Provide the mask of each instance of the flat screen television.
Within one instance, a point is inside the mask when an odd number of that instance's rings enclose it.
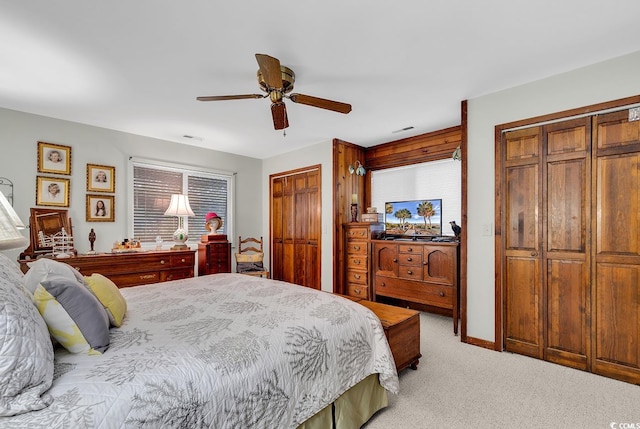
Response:
[[[394,201],[385,203],[385,232],[386,236],[394,236],[412,238],[423,238],[438,237],[442,236],[442,199],[424,199],[422,200]]]

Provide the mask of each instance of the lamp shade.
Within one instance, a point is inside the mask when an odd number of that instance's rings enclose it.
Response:
[[[4,195],[4,194],[0,192],[0,250],[6,250],[24,247],[28,245],[28,240],[18,230],[26,228],[15,211]]]
[[[181,194],[174,194],[171,198],[169,206],[163,215],[172,216],[195,216],[190,206],[188,196]]]

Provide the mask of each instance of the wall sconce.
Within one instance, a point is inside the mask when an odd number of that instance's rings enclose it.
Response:
[[[359,160],[356,160],[355,164],[349,164],[348,169],[348,170],[350,174],[354,174],[354,173],[359,176],[363,176],[366,174],[366,170],[362,164]]]
[[[461,153],[461,148],[459,145],[454,151],[452,154],[452,159],[454,160],[461,161],[462,158]]]

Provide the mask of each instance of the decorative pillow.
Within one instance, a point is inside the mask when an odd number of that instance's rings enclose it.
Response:
[[[81,273],[69,265],[59,261],[47,258],[41,258],[28,263],[29,269],[24,277],[24,283],[28,290],[33,294],[41,282],[46,278],[47,274],[52,273],[58,274],[71,280],[76,279],[79,283],[84,283],[84,279]]]
[[[45,323],[33,304],[28,292],[23,285],[23,276],[16,264],[0,252],[0,416],[10,416],[41,409],[51,404],[52,399],[46,392],[52,384],[53,376],[53,348]]]
[[[256,271],[264,271],[263,262],[264,254],[262,253],[247,254],[235,253],[236,261],[236,269],[238,273]]]
[[[36,289],[34,295],[34,301],[40,313],[44,319],[52,336],[64,347],[72,353],[84,353],[93,354],[106,352],[109,345],[109,318],[103,306],[93,294],[81,282],[56,273],[49,273]]]
[[[120,327],[127,309],[127,305],[125,300],[118,288],[109,278],[97,273],[95,273],[90,276],[84,276],[85,283],[89,289],[105,308],[111,324],[116,327]]]

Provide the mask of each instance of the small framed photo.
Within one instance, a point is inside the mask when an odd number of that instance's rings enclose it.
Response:
[[[70,183],[70,179],[53,177],[37,176],[36,189],[36,205],[48,206],[69,207]]]
[[[87,164],[87,191],[92,192],[106,192],[115,193],[115,168],[116,167],[92,164]]]
[[[67,175],[71,175],[71,147],[67,146],[43,142],[38,141],[38,166],[37,171],[40,173],[46,173]]]
[[[114,204],[115,196],[100,195],[86,194],[86,222],[114,222]]]

